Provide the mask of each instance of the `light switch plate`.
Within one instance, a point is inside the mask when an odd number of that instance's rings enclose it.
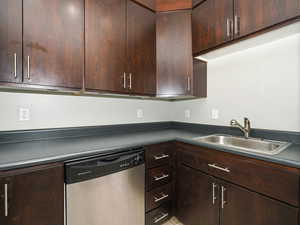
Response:
[[[191,117],[191,110],[190,109],[186,109],[185,112],[185,118],[188,119]]]
[[[29,121],[30,119],[30,110],[27,108],[19,108],[19,120],[22,121]]]
[[[217,120],[219,117],[219,110],[217,109],[212,109],[212,115],[211,113],[212,119]]]
[[[137,118],[143,118],[144,114],[143,116],[143,110],[141,109],[137,109]]]

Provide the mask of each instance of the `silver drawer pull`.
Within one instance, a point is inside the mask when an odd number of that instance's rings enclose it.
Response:
[[[123,78],[123,88],[126,89],[126,73],[124,71]]]
[[[8,185],[6,184],[4,184],[5,200],[4,198],[5,203],[4,201],[5,209],[5,217],[9,216],[8,215]]]
[[[224,209],[224,205],[227,203],[224,199],[224,195],[226,190],[226,188],[222,186],[221,189],[222,189],[221,194],[221,208]]]
[[[164,154],[155,156],[154,157],[155,160],[160,160],[166,158],[170,157],[169,156],[168,154]]]
[[[214,168],[225,172],[230,173],[230,170],[227,168],[220,167],[215,164],[208,164],[208,166]]]
[[[162,193],[161,195],[163,196],[159,197],[159,198],[154,196],[154,202],[158,202],[163,200],[169,197],[169,195],[167,194]]]
[[[217,186],[214,182],[212,186],[213,192],[213,204],[214,206],[215,202],[217,199],[215,191],[215,189]]]
[[[170,215],[167,213],[162,213],[162,215],[158,217],[155,217],[154,219],[154,223],[157,223],[161,221]]]
[[[155,181],[163,180],[164,179],[169,177],[169,174],[162,174],[162,175],[158,177],[159,176],[154,176]]]

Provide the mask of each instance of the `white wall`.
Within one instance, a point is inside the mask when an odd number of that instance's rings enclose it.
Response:
[[[253,127],[258,128],[296,131],[300,131],[300,35],[296,34],[267,44],[259,45],[255,45],[256,39],[249,39],[252,43],[252,47],[242,51],[234,51],[230,54],[224,54],[224,49],[220,56],[214,58],[209,55],[208,68],[208,98],[174,103],[173,115],[172,116],[173,120],[178,121],[219,125],[229,125],[229,122],[232,118],[241,120],[245,115],[251,119]],[[219,119],[213,120],[211,114],[212,109],[219,109]],[[185,118],[184,110],[191,110],[191,118]],[[276,35],[275,31],[272,35]]]
[[[66,96],[31,94],[7,93],[0,93],[0,131],[11,130],[34,129],[85,126],[89,126],[115,124],[170,121],[169,112],[169,102],[145,100],[90,97]],[[19,121],[19,108],[26,108],[30,109],[30,121]],[[137,118],[137,109],[142,109],[144,113],[143,118]]]

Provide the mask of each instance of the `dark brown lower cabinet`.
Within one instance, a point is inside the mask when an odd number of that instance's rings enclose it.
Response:
[[[64,225],[64,175],[63,166],[60,164],[52,164],[44,166],[28,168],[6,172],[0,172],[0,220],[0,224],[7,225]]]
[[[221,219],[220,221],[222,225],[288,225],[298,225],[298,208],[293,207],[288,205],[253,192],[247,190],[238,186],[227,183],[221,183]],[[222,189],[223,191],[223,209],[222,206]]]
[[[177,217],[183,224],[188,225],[219,225],[219,198],[217,198],[218,188],[217,184],[214,178],[196,170],[188,167],[184,165],[179,165],[177,173],[177,185],[176,189],[177,193]]]
[[[177,215],[179,220],[186,225],[267,225],[297,225],[299,209],[278,201],[269,198],[262,195],[212,177],[195,169],[190,168],[180,163],[177,168],[177,183],[176,187],[177,195]]]

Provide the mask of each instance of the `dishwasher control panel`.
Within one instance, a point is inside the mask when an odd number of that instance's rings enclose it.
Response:
[[[80,182],[108,175],[114,173],[137,166],[144,164],[144,148],[138,148],[127,151],[115,154],[84,159],[73,162],[65,163],[65,169],[66,173],[65,178],[66,183],[69,184]]]

